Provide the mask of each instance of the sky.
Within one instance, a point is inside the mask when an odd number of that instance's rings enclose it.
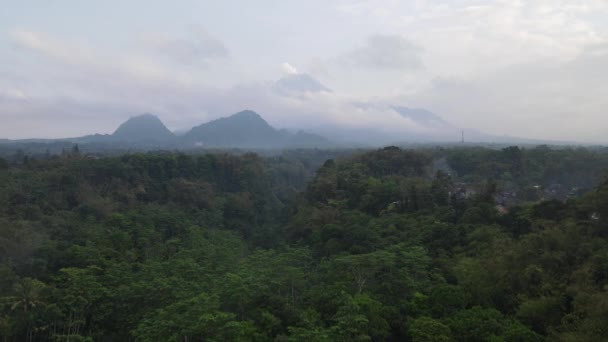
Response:
[[[407,133],[426,129],[394,111],[392,105],[431,110],[458,129],[476,129],[490,134],[545,139],[608,143],[608,0],[504,0],[488,1],[311,0],[303,1],[281,0],[193,0],[159,1],[0,0],[0,138],[52,138],[111,132],[125,119],[143,113],[157,114],[170,129],[183,129],[246,109],[256,110],[271,124],[279,128],[317,130],[323,127],[342,127]]]

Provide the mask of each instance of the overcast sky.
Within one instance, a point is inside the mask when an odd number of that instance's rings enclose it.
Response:
[[[355,128],[372,127],[398,131],[412,129],[412,123],[382,106],[360,106],[364,103],[400,105],[430,109],[458,128],[473,128],[494,134],[536,138],[604,142],[608,141],[608,0],[393,1],[389,0],[274,0],[86,1],[0,0],[0,138],[61,137],[113,132],[117,125],[131,116],[147,112],[156,114],[172,129],[181,129],[245,109],[254,109],[276,127],[313,129],[327,125],[342,125]]]

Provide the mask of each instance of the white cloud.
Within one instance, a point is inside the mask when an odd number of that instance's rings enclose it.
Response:
[[[608,56],[603,46],[590,48],[571,60],[565,61],[541,61],[507,67],[483,76],[467,79],[438,79],[426,90],[402,100],[431,109],[439,113],[448,113],[454,122],[465,127],[475,127],[498,134],[556,139],[567,139],[575,141],[606,141],[605,131],[608,126],[608,117],[603,112],[608,106]]]
[[[287,74],[292,74],[290,75],[297,74],[298,74],[298,70],[293,66],[287,62],[285,62],[281,64],[281,66],[282,70]]]
[[[354,104],[354,98],[334,94],[308,74],[298,73],[294,66],[286,64],[289,80],[282,79],[276,82],[261,82],[247,83],[223,88],[198,82],[194,79],[187,79],[151,59],[135,55],[106,56],[84,46],[74,45],[69,46],[80,53],[68,56],[63,51],[69,44],[55,39],[45,39],[44,47],[39,44],[25,45],[31,53],[50,59],[54,68],[61,68],[64,72],[51,76],[58,92],[38,93],[31,97],[29,103],[0,102],[0,110],[9,114],[4,116],[8,121],[15,122],[10,130],[0,131],[2,135],[12,137],[61,137],[97,133],[111,133],[122,120],[139,113],[150,112],[157,114],[172,128],[185,128],[248,108],[258,111],[272,124],[280,128],[314,129],[339,126],[355,129],[372,129],[395,133],[419,128],[391,110],[375,108],[361,108]],[[44,40],[33,33],[29,36]],[[287,91],[277,92],[278,87],[284,90],[288,87]],[[29,128],[27,122],[37,124]]]
[[[103,27],[81,29],[67,17],[62,25],[41,22],[35,29],[14,29],[9,34],[12,44],[0,45],[0,114],[10,122],[0,127],[0,137],[19,133],[20,119],[45,123],[40,132],[56,127],[55,136],[62,136],[62,117],[79,123],[81,128],[111,131],[119,120],[140,112],[155,112],[174,127],[183,127],[246,108],[257,109],[277,125],[295,127],[339,123],[343,125],[401,130],[410,123],[381,108],[353,108],[352,102],[386,102],[431,109],[461,127],[477,127],[491,132],[534,137],[606,140],[604,133],[608,128],[608,118],[605,114],[608,77],[607,55],[608,27],[608,1],[534,0],[458,1],[338,0],[334,2],[312,0],[305,3],[291,3],[275,7],[266,17],[264,3],[250,6],[257,15],[239,14],[238,24],[228,23],[221,14],[233,16],[231,5],[199,6],[211,15],[192,14],[189,22],[151,25],[146,14],[128,16],[129,23],[118,23],[113,33],[126,32],[123,37],[114,37]],[[288,92],[277,93],[276,78],[307,74],[319,83],[292,78]],[[215,35],[201,29],[187,30],[191,22],[203,22]],[[318,13],[319,25],[304,26],[309,20],[303,14]],[[98,117],[112,118],[106,125],[100,118],[92,129],[85,121]],[[144,44],[136,44],[135,37],[147,37]],[[185,17],[175,5],[174,14]]]
[[[14,88],[10,88],[8,89],[3,89],[5,90],[0,89],[0,100],[4,99],[13,100],[26,100],[27,98],[26,94],[22,91],[19,89]]]
[[[373,35],[366,40],[364,45],[357,48],[345,56],[348,62],[352,62],[358,67],[404,70],[413,70],[423,68],[423,64],[419,55],[420,49],[402,36],[398,35]]]
[[[164,34],[149,35],[145,39],[145,44],[151,48],[173,59],[178,63],[195,64],[205,64],[211,61],[226,59],[230,57],[230,52],[223,42],[209,34],[206,30],[199,28],[190,33],[189,37],[181,38],[177,38]]]

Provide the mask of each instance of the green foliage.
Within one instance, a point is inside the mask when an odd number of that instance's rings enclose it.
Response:
[[[608,304],[608,235],[605,228],[608,217],[608,181],[583,196],[548,196],[545,187],[594,187],[607,161],[603,151],[512,147],[501,149],[469,148],[410,150],[388,147],[380,150],[345,154],[306,150],[269,157],[255,155],[151,153],[93,159],[80,150],[65,153],[63,158],[16,160],[4,168],[0,159],[0,337],[7,340],[48,341],[138,340],[143,341],[492,341],[597,341],[607,336]],[[545,197],[550,200],[527,203]]]
[[[448,342],[453,341],[450,328],[439,321],[428,317],[421,317],[414,320],[411,324],[409,330],[413,342]]]

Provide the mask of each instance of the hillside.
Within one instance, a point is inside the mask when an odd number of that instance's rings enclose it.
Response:
[[[103,340],[122,341],[467,341],[604,341],[608,277],[608,182],[598,180],[608,161],[606,151],[537,148],[532,150],[500,149],[402,150],[394,146],[378,150],[337,156],[324,151],[302,150],[264,159],[256,155],[151,153],[93,159],[74,151],[59,157],[8,163],[0,158],[0,284],[0,338],[9,341]],[[552,198],[557,174],[573,182],[593,180],[593,190],[563,200]],[[497,196],[504,188],[517,186],[518,201],[504,209]],[[444,159],[456,173],[435,172],[434,163]],[[463,183],[478,190],[463,194]]]

